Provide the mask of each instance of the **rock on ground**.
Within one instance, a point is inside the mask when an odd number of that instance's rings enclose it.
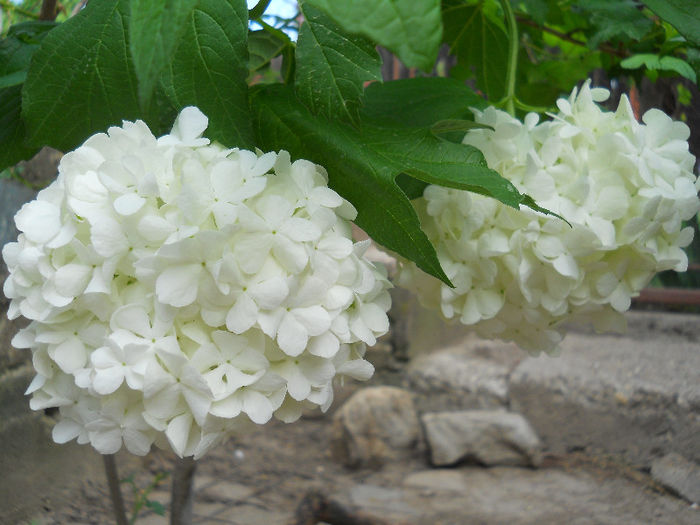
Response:
[[[354,394],[334,415],[331,432],[331,453],[336,460],[349,467],[368,466],[378,466],[388,462],[410,457],[415,454],[422,442],[422,431],[410,392],[398,388],[382,386],[363,389]]]
[[[432,464],[436,466],[453,465],[463,460],[469,460],[485,465],[538,466],[541,462],[540,441],[530,425],[521,415],[500,410],[488,411],[480,410],[451,412],[429,413],[422,416]]]
[[[661,458],[652,461],[651,474],[654,479],[675,493],[681,496],[692,503],[700,503],[700,467],[696,463],[690,462],[677,453],[671,453]]]
[[[657,525],[689,525],[698,523],[700,512],[679,501],[656,493],[640,491],[639,487],[622,478],[601,479],[584,472],[571,473],[557,469],[534,470],[503,467],[485,469],[473,468],[418,471],[406,477],[402,486],[388,487],[373,483],[372,478],[328,497],[324,507],[335,517],[352,517],[358,520],[346,522],[367,525],[462,525],[468,523],[487,525],[505,524],[516,525],[566,524],[571,525],[625,525],[641,523],[653,523]]]
[[[635,465],[647,467],[658,454],[675,450],[691,460],[700,461],[700,367],[697,317],[686,315],[649,315],[629,313],[631,329],[625,337],[570,333],[563,342],[561,355],[557,357],[542,356],[523,360],[510,375],[509,389],[511,409],[524,415],[533,426],[549,451],[557,453],[579,449],[616,455]]]

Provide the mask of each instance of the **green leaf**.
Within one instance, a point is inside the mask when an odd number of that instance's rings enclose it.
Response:
[[[696,0],[644,0],[645,5],[661,18],[669,23],[694,46],[700,47],[700,3]]]
[[[287,35],[280,31],[273,32],[265,30],[250,31],[248,37],[249,61],[249,73],[255,72],[269,64],[273,58],[280,55],[286,47],[291,45],[291,41]]]
[[[433,136],[429,129],[399,125],[380,125],[368,119],[360,123],[361,131],[351,126],[313,116],[286,86],[274,85],[257,90],[253,97],[256,128],[263,149],[285,149],[295,158],[306,158],[324,166],[328,170],[330,186],[355,205],[358,211],[357,224],[370,234],[375,241],[413,261],[425,271],[447,282],[447,278],[439,265],[434,249],[421,229],[417,216],[406,195],[396,183],[397,176],[402,173],[425,182],[440,184],[493,196],[516,208],[523,198],[510,183],[488,168],[480,152],[473,147],[443,141]]]
[[[309,5],[302,5],[302,10],[305,20],[300,29],[296,50],[296,63],[295,84],[298,97],[315,113],[331,118],[353,121],[357,120],[362,98],[364,83],[382,79],[380,58],[372,43],[363,37],[348,35],[323,12]]]
[[[462,132],[462,137],[466,131],[474,129],[493,129],[492,127],[487,125],[478,123],[470,120],[458,119],[445,119],[437,122],[431,126],[431,132],[436,135],[458,131],[458,132]]]
[[[27,71],[15,71],[15,72],[0,76],[0,89],[6,88],[23,84],[26,79]]]
[[[499,101],[505,94],[507,56],[508,52],[508,37],[503,27],[485,11],[483,3],[468,5],[461,0],[444,0],[442,12],[446,42],[450,45],[451,52],[458,57],[458,66],[451,71],[453,77],[463,80],[475,77],[477,88],[483,92],[492,103]]]
[[[166,93],[175,107],[179,109],[191,105],[197,105],[209,118],[208,136],[229,147],[252,148],[254,144],[248,100],[248,87],[246,81],[248,70],[247,28],[248,20],[247,4],[241,0],[200,0],[187,21],[187,28],[176,51],[173,59],[164,72],[163,81]]]
[[[157,501],[153,500],[147,500],[146,503],[146,507],[153,511],[156,514],[160,516],[164,516],[165,514],[166,509],[165,509],[164,505]]]
[[[365,118],[388,124],[399,124],[418,127],[429,127],[439,120],[467,118],[471,116],[471,108],[483,109],[487,105],[486,101],[463,83],[453,79],[436,77],[420,77],[418,78],[397,80],[380,84],[372,84],[366,88],[362,113]]]
[[[25,134],[25,127],[21,117],[21,109],[22,105],[21,94],[22,84],[25,79],[31,58],[38,48],[41,40],[57,24],[42,22],[29,22],[12,26],[8,32],[7,37],[0,42],[0,170],[33,156],[39,149],[25,146],[24,142]]]
[[[128,26],[128,5],[125,1],[102,0],[89,3],[83,10],[49,32],[34,56],[22,93],[22,114],[27,127],[28,142],[35,146],[50,145],[64,151],[72,149],[84,141],[89,135],[125,120],[134,120],[140,116],[136,76],[130,60],[127,34]]]
[[[170,61],[175,49],[186,29],[186,24],[198,0],[130,0],[129,41],[129,46],[135,70],[138,80],[138,93],[141,106],[145,111],[149,106],[150,101],[157,84],[160,74]]]
[[[306,158],[322,165],[328,170],[330,186],[355,205],[358,211],[356,223],[371,235],[374,240],[388,248],[414,261],[425,271],[439,278],[445,282],[449,282],[438,261],[434,248],[420,228],[420,222],[409,200],[393,180],[394,174],[381,163],[377,165],[373,154],[364,150],[358,133],[354,128],[313,116],[288,87],[281,85],[272,85],[254,92],[253,100],[254,116],[261,148],[268,150],[286,149],[294,159]]]
[[[634,0],[617,0],[613,2],[606,0],[579,0],[577,3],[580,8],[590,14],[590,21],[597,31],[588,39],[589,48],[596,48],[603,42],[616,38],[626,38],[639,41],[653,28],[653,23],[639,8],[639,3]]]
[[[425,71],[431,71],[437,57],[442,37],[442,26],[440,14],[440,0],[355,0],[351,2],[334,0],[307,0],[306,4],[312,4],[322,9],[347,31],[363,35],[394,52],[407,67],[417,67]]]
[[[654,71],[658,70],[675,72],[684,77],[689,79],[694,82],[697,82],[696,73],[689,63],[677,57],[666,56],[662,57],[652,54],[639,54],[627,58],[619,63],[623,68],[630,69],[637,69],[641,67],[645,67],[650,70]]]

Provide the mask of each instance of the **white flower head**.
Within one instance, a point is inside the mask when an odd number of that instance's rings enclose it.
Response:
[[[257,152],[224,148],[203,136],[209,120],[194,106],[181,111],[170,134],[156,139],[143,122],[126,122],[89,138],[82,146],[62,157],[57,179],[14,217],[20,236],[1,251],[10,272],[2,290],[10,300],[9,317],[24,316],[32,322],[12,340],[17,347],[31,349],[37,374],[29,389],[33,410],[58,407],[60,416],[53,433],[55,442],[91,443],[100,453],[114,453],[123,446],[135,454],[146,454],[153,444],[170,446],[177,454],[201,456],[228,436],[275,417],[292,422],[304,407],[329,408],[334,376],[368,379],[373,369],[364,358],[364,343],[371,344],[388,330],[388,284],[385,271],[372,265],[353,245],[349,220],[355,219],[355,209],[329,187],[325,169],[303,159],[292,162],[287,152]]]
[[[527,209],[516,210],[487,197],[438,186],[428,186],[415,205],[424,228],[437,250],[439,259],[455,289],[423,273],[413,263],[402,263],[398,282],[415,290],[423,305],[438,309],[446,318],[456,318],[484,337],[512,340],[531,352],[554,351],[563,336],[563,321],[587,321],[602,331],[623,326],[621,315],[656,272],[671,269],[685,271],[688,259],[682,249],[692,240],[692,228],[682,228],[682,222],[694,216],[700,207],[697,195],[698,183],[692,171],[695,158],[688,152],[688,128],[657,110],[649,110],[638,123],[625,96],[616,112],[603,111],[596,103],[608,99],[608,91],[585,84],[568,98],[558,100],[559,113],[543,123],[532,113],[522,122],[492,107],[476,114],[476,120],[493,128],[471,130],[463,141],[480,149],[491,167],[546,208],[564,217],[571,223]]]

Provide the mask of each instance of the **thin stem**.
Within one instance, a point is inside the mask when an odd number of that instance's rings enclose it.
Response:
[[[126,515],[117,470],[115,459],[113,454],[105,454],[103,457],[104,466],[113,507],[114,514],[117,525],[130,525]]]
[[[584,47],[588,47],[588,44],[584,41],[575,38],[568,34],[546,26],[538,24],[532,20],[522,17],[517,17],[517,21],[525,25],[533,27],[542,31],[553,35],[567,42]],[[605,53],[622,58],[629,56],[629,52],[623,49],[617,49],[609,45],[602,44],[598,46],[599,50]]]
[[[517,67],[519,42],[517,25],[514,13],[510,4],[510,0],[501,0],[500,2],[504,11],[509,40],[509,48],[506,77],[506,93],[505,97],[506,103],[505,109],[511,115],[515,116],[515,91]]]
[[[271,0],[259,0],[257,4],[249,11],[249,20],[256,20],[262,16],[269,5]]]
[[[7,0],[0,0],[0,7],[7,11],[13,11],[19,14],[28,18],[37,19],[40,17],[37,14],[22,8],[15,5],[11,2]]]
[[[170,525],[189,525],[192,523],[193,501],[193,483],[196,466],[195,460],[191,457],[187,457],[177,459],[173,473],[171,496],[171,512]]]

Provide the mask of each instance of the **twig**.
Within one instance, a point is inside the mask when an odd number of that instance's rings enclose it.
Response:
[[[7,11],[13,11],[25,17],[34,19],[38,19],[38,15],[32,12],[15,5],[11,2],[7,0],[0,0],[0,8],[1,8]]]
[[[43,0],[39,16],[39,20],[52,21],[56,20],[57,12],[56,6],[57,2],[56,0]]]
[[[192,523],[193,501],[193,481],[196,468],[196,461],[191,457],[186,457],[177,460],[174,468],[172,480],[171,503],[171,510],[170,525],[189,525]]]
[[[528,26],[536,28],[553,35],[565,41],[584,47],[588,47],[586,42],[575,38],[567,34],[546,26],[538,24],[530,19],[520,16],[515,16],[518,22]],[[620,50],[608,45],[603,44],[598,47],[602,52],[623,58],[629,57],[629,52],[625,50]]]
[[[125,510],[124,504],[121,492],[115,459],[113,454],[102,455],[105,468],[105,471],[114,512],[117,525],[129,525]]]

